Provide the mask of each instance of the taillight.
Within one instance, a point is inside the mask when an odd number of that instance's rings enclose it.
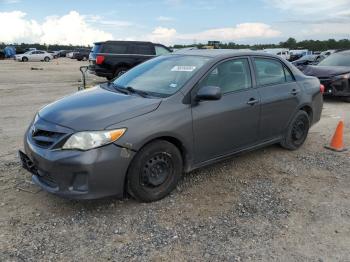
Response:
[[[320,92],[323,94],[325,91],[325,86],[322,84],[320,84]]]
[[[102,64],[105,58],[105,56],[101,55],[97,55],[96,58],[96,64],[100,65],[101,64]]]

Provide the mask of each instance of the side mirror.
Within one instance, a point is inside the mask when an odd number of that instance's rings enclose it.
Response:
[[[196,98],[197,101],[202,101],[200,100],[207,101],[217,100],[221,99],[222,94],[221,92],[221,88],[216,86],[205,86],[201,88],[200,88],[197,93]]]

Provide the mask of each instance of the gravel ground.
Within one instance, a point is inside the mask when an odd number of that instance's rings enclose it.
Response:
[[[78,68],[82,63],[66,59],[60,59],[49,63],[20,63],[13,61],[0,61],[0,257],[0,261],[294,261],[350,261],[350,152],[338,153],[325,150],[322,146],[328,142],[340,117],[344,118],[346,124],[345,141],[350,147],[350,105],[337,100],[326,100],[322,120],[312,128],[306,143],[300,150],[292,152],[273,146],[246,154],[187,174],[173,194],[157,203],[141,204],[131,199],[117,200],[112,198],[93,201],[74,201],[58,198],[42,191],[27,182],[30,178],[29,174],[21,168],[16,155],[16,150],[22,147],[23,133],[37,110],[44,105],[76,90],[79,85],[80,74]],[[90,84],[104,80],[90,77]],[[31,67],[40,67],[44,70],[31,70]]]

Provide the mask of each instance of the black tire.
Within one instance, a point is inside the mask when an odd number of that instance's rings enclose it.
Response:
[[[163,140],[157,140],[152,142],[141,149],[134,158],[129,168],[127,176],[127,187],[128,193],[140,202],[150,202],[162,199],[175,189],[182,175],[183,167],[183,163],[181,154],[178,148],[171,143]]]
[[[124,73],[128,71],[128,68],[124,67],[119,67],[121,68],[117,68],[114,73],[113,76],[113,78],[117,78],[124,74]]]
[[[50,58],[49,57],[45,57],[44,60],[45,62],[49,62],[50,60]]]
[[[85,55],[82,59],[83,61],[87,61],[88,59]]]
[[[288,127],[287,131],[283,139],[280,143],[283,148],[290,150],[295,150],[301,147],[304,143],[307,137],[310,126],[310,120],[308,114],[304,111],[299,111],[294,117],[290,123]]]
[[[28,62],[28,58],[26,57],[22,57],[22,62]]]

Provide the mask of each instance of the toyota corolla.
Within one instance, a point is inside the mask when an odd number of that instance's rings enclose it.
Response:
[[[277,143],[289,150],[296,150],[304,143],[310,127],[320,119],[323,104],[322,95],[323,88],[317,78],[303,75],[299,70],[279,57],[265,53],[222,50],[189,50],[189,51],[157,57],[137,66],[113,81],[70,95],[44,107],[35,116],[24,137],[24,152],[20,151],[23,167],[30,171],[34,182],[48,192],[69,198],[90,199],[112,196],[122,197],[128,194],[140,201],[148,202],[162,199],[174,189],[184,173],[229,157],[235,154]]]

